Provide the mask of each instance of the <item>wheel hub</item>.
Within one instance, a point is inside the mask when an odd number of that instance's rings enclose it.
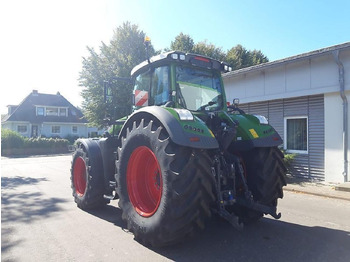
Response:
[[[157,210],[161,201],[162,191],[162,183],[161,170],[157,159],[154,153],[147,146],[140,146],[134,150],[129,159],[127,170],[127,186],[129,198],[134,208],[138,214],[144,217],[151,217]]]
[[[75,161],[73,169],[73,179],[74,187],[76,192],[79,196],[83,196],[86,190],[86,164],[83,158],[82,157],[78,157]]]

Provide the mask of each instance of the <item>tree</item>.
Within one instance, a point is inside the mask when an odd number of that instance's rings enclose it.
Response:
[[[262,63],[268,62],[268,58],[259,50],[248,51],[248,50],[241,45],[237,45],[229,50],[227,53],[226,58],[226,62],[228,62],[233,68],[235,70],[255,65]]]
[[[136,26],[126,22],[115,30],[112,39],[108,45],[102,42],[99,53],[92,48],[88,47],[89,56],[83,59],[83,65],[79,80],[83,90],[81,93],[83,100],[82,108],[85,116],[89,122],[93,125],[100,127],[104,126],[104,119],[107,114],[119,118],[129,114],[131,110],[131,103],[132,85],[122,82],[111,81],[110,84],[112,88],[112,103],[108,104],[104,103],[103,89],[104,81],[108,80],[115,76],[124,77],[129,77],[133,67],[146,59],[146,53],[144,43],[145,33]],[[150,55],[156,54],[152,45],[151,45],[149,51]]]
[[[171,42],[170,48],[171,50],[175,50],[182,51],[187,53],[191,53],[193,52],[194,42],[192,38],[188,35],[186,35],[181,32],[178,36],[176,36],[174,41]]]
[[[270,60],[259,50],[255,50],[251,51],[251,62],[254,66],[255,65],[268,62]]]
[[[180,34],[175,37],[174,41],[171,40],[170,49],[166,48],[165,51],[175,50],[207,56],[216,59],[220,61],[224,61],[230,64],[233,68],[235,70],[267,62],[269,61],[267,57],[259,50],[254,50],[252,51],[248,50],[241,45],[237,45],[226,52],[222,50],[222,48],[217,47],[213,44],[207,42],[207,40],[201,42],[195,43],[194,42],[190,35],[185,34],[181,32]]]
[[[193,50],[194,53],[210,57],[215,59],[221,61],[225,60],[226,54],[222,49],[215,46],[214,44],[210,43],[209,43],[205,40],[194,45]]]

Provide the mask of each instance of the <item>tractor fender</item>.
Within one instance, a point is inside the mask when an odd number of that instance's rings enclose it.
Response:
[[[82,147],[86,153],[89,160],[90,165],[93,166],[93,167],[97,174],[104,174],[103,162],[100,145],[99,144],[99,139],[88,139],[84,138],[82,139],[78,139],[76,143],[78,144],[78,147]]]
[[[109,181],[114,181],[115,169],[115,152],[119,145],[119,140],[115,137],[104,137],[106,138],[94,139],[80,139],[76,142],[82,145],[85,149],[89,159],[91,165],[94,165],[95,170],[98,170],[98,174],[103,175],[104,181],[105,192],[109,194],[111,189]]]
[[[132,126],[134,121],[140,121],[140,119],[157,119],[164,127],[168,133],[171,139],[174,143],[179,145],[193,148],[210,149],[215,149],[219,147],[218,143],[216,139],[210,129],[206,126],[204,122],[195,116],[193,120],[180,120],[180,119],[175,109],[166,107],[154,106],[147,106],[149,107],[144,107],[134,112],[127,120],[124,124],[120,133],[120,135],[125,137],[126,131],[128,127]]]
[[[276,131],[271,125],[267,124],[260,124],[258,118],[252,115],[243,114],[239,114],[235,115],[230,113],[230,118],[234,121],[238,122],[239,124],[237,128],[237,136],[236,140],[231,143],[230,148],[231,151],[247,151],[257,147],[274,147],[278,146],[284,142]]]

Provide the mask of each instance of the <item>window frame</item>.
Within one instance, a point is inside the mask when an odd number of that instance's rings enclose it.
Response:
[[[20,134],[28,134],[28,125],[22,124],[18,124],[17,127],[17,132]],[[25,127],[26,131],[24,132],[22,132],[18,129],[21,127]]]
[[[163,105],[167,102],[168,102],[170,97],[171,81],[171,77],[170,79],[171,73],[171,69],[169,65],[163,65],[152,68],[152,69],[150,73],[150,105],[154,105],[158,106]],[[157,82],[155,82],[156,77],[158,76],[157,74],[157,70],[162,70],[166,69],[167,71],[167,86],[163,86],[164,90],[166,87],[166,92],[157,93],[158,90],[159,92],[159,78]],[[160,96],[162,97],[165,93],[167,96],[167,101],[163,101],[160,103],[156,103],[156,96]],[[159,72],[159,75],[163,75],[164,73]],[[161,83],[163,83],[164,84],[162,80]]]
[[[39,116],[45,116],[46,114],[46,108],[42,106],[37,106],[36,109],[36,115]],[[42,109],[42,114],[39,114],[39,109]]]
[[[59,108],[57,107],[46,107],[46,116],[59,116]],[[56,111],[56,113],[52,113],[54,112]]]
[[[78,134],[78,126],[74,125],[76,126],[72,126],[72,134]],[[74,128],[76,128],[76,132],[74,132]]]
[[[62,117],[67,117],[67,108],[60,107],[58,111],[59,111],[59,115],[57,116]],[[64,114],[61,114],[61,113],[64,109]]]
[[[51,128],[51,134],[58,135],[56,134],[61,134],[61,126],[59,125],[52,125]],[[54,130],[52,129],[56,128],[57,126],[59,128],[59,132],[53,132]]]
[[[287,153],[306,154],[310,153],[309,152],[309,133],[308,120],[308,116],[304,115],[300,115],[302,116],[292,116],[284,117],[284,142],[283,147],[286,152]],[[287,146],[287,140],[288,136],[287,129],[287,120],[291,120],[292,119],[306,119],[306,141],[306,150],[302,150],[288,149]]]

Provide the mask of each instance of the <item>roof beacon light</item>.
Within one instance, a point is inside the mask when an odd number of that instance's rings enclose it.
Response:
[[[150,43],[151,41],[150,37],[146,36],[145,35],[144,43]]]

